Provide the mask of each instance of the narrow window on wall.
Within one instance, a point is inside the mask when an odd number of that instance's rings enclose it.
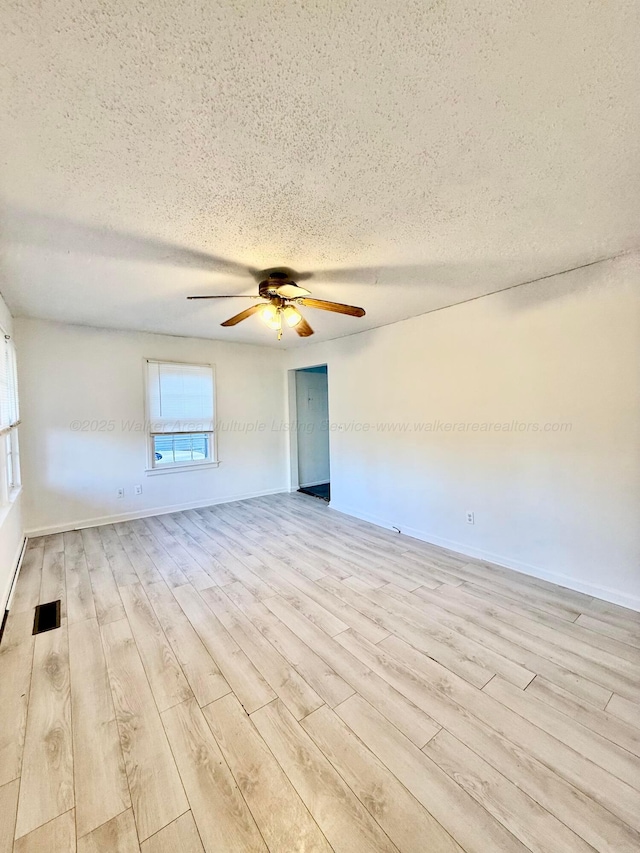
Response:
[[[214,373],[211,365],[187,364],[146,360],[146,381],[148,444],[148,469],[158,471],[195,467],[216,464],[214,422]]]
[[[17,493],[20,486],[20,473],[18,439],[19,409],[16,356],[14,344],[10,336],[2,332],[0,356],[0,434],[2,441],[2,451],[0,465],[2,469],[2,482],[1,498],[3,503],[9,503]]]

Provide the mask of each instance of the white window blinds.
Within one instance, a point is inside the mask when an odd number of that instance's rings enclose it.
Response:
[[[147,360],[147,405],[150,434],[208,432],[213,431],[214,409],[213,368],[207,365],[197,365],[163,362]]]
[[[15,349],[13,342],[9,337],[3,334],[1,343],[2,347],[0,351],[0,430],[6,430],[17,424],[19,420],[18,388]]]

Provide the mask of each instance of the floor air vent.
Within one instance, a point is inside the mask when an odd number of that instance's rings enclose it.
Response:
[[[35,613],[33,631],[34,635],[52,630],[60,627],[60,600],[54,601],[36,606]]]

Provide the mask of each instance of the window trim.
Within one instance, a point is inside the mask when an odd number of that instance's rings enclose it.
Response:
[[[146,468],[145,471],[146,476],[155,476],[185,471],[193,471],[211,468],[218,468],[220,464],[220,460],[208,460],[201,462],[174,463],[165,467]]]
[[[8,359],[9,372],[5,378],[12,392],[9,396],[9,402],[14,419],[0,429],[0,440],[2,444],[0,466],[0,476],[2,481],[0,485],[0,524],[5,519],[22,489],[22,477],[20,459],[19,437],[20,413],[17,368],[17,355],[13,337],[0,326],[0,335],[2,335],[2,349],[0,356],[4,359]],[[9,483],[9,474],[11,468],[13,482]]]
[[[145,357],[143,361],[146,458],[145,472],[147,476],[153,476],[188,471],[192,471],[219,467],[217,432],[215,428],[217,408],[216,390],[217,386],[216,368],[214,364],[208,363]],[[210,435],[210,458],[199,462],[190,461],[186,462],[176,462],[160,467],[154,466],[154,447],[153,436],[159,434],[151,431],[151,418],[149,410],[148,363],[172,364],[210,368],[212,375],[213,430],[194,430],[193,433],[206,433]],[[166,433],[170,435],[179,433]]]
[[[4,452],[5,495],[8,503],[12,502],[20,491],[22,486],[21,476],[20,459],[19,436],[16,426],[14,426],[3,435],[5,442],[9,446]],[[13,482],[9,483],[9,467],[11,467]],[[9,466],[9,456],[11,459],[11,466]]]

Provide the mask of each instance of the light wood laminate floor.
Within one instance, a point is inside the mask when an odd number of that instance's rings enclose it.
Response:
[[[640,615],[576,592],[437,548],[331,511],[319,500],[297,494],[273,496],[30,540],[0,650],[0,853],[196,853],[221,851],[468,853],[638,853],[640,843]],[[61,598],[61,628],[32,637],[35,604]]]

